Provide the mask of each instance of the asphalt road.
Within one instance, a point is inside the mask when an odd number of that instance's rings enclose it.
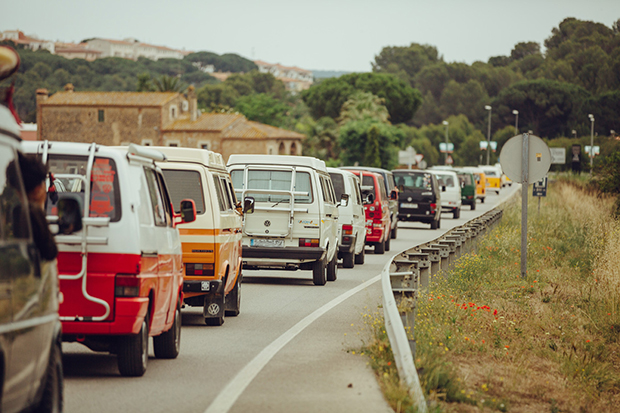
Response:
[[[227,319],[222,327],[206,327],[200,309],[183,309],[183,320],[181,353],[176,360],[155,360],[152,349],[146,374],[140,378],[121,377],[117,370],[116,357],[103,353],[95,353],[79,344],[63,343],[63,363],[65,375],[65,412],[208,412],[390,412],[365,357],[360,356],[357,351],[368,336],[362,325],[362,313],[375,313],[381,301],[380,272],[393,255],[412,246],[434,239],[446,231],[488,211],[499,201],[517,190],[518,184],[502,190],[501,195],[489,194],[484,204],[478,203],[475,212],[463,206],[460,219],[452,219],[452,214],[442,214],[441,229],[431,230],[427,224],[399,222],[397,239],[391,241],[391,250],[383,255],[374,255],[371,248],[366,250],[366,263],[351,269],[339,268],[337,281],[321,286],[313,286],[311,271],[279,272],[245,271],[242,293],[241,315]]]

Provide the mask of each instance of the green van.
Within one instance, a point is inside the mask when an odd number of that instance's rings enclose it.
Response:
[[[463,205],[469,205],[471,210],[475,210],[476,206],[476,183],[475,178],[470,171],[460,170],[456,170],[457,175],[461,186],[461,196]]]

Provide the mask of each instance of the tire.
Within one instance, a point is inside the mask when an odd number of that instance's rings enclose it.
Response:
[[[362,249],[362,251],[358,254],[355,255],[355,264],[360,264],[360,265],[364,264],[365,260],[365,245]]]
[[[397,235],[397,222],[392,229],[390,235],[391,239],[396,239]]]
[[[149,319],[148,312],[144,319],[140,330],[138,334],[134,335],[123,336],[119,338],[118,360],[118,368],[122,376],[143,376],[146,370],[148,361],[148,348],[149,328],[148,323]]]
[[[441,217],[437,222],[437,229],[440,229],[441,227]]]
[[[384,243],[385,247],[385,252],[390,251],[390,248],[391,238],[392,237],[388,236],[385,241]]]
[[[337,277],[338,269],[337,258],[337,254],[335,251],[333,259],[328,263],[326,279],[331,282],[336,281]]]
[[[484,196],[483,198],[479,198],[481,199],[481,203],[484,203],[485,199]]]
[[[385,244],[386,243],[383,242],[375,244],[374,250],[374,254],[384,254],[385,252]]]
[[[241,291],[241,274],[240,274],[235,285],[231,291],[226,298],[225,302],[226,302],[225,308],[226,308],[225,312],[225,316],[229,317],[234,317],[238,316],[240,312]]]
[[[439,227],[439,221],[437,220],[433,220],[430,224],[430,228],[433,229],[438,229]]]
[[[475,210],[476,208],[476,201],[475,201],[471,204],[470,205],[471,210]]]
[[[453,217],[454,219],[458,219],[460,216],[460,208],[458,208],[453,211]]]
[[[224,322],[224,317],[206,317],[205,320],[205,324],[208,326],[222,326]]]
[[[39,405],[33,411],[37,413],[53,413],[62,412],[63,408],[63,374],[61,349],[59,343],[53,343],[50,355],[48,366],[46,373],[42,395]]]
[[[313,281],[314,285],[326,285],[325,262],[324,260],[319,260],[314,263],[312,268],[313,276]]]
[[[180,351],[181,333],[182,317],[181,319],[180,299],[177,304],[174,316],[174,321],[172,327],[167,331],[153,338],[154,353],[156,358],[167,359],[176,359]]]
[[[355,252],[351,252],[349,253],[344,253],[343,256],[343,267],[346,268],[354,268],[357,258],[354,253]]]

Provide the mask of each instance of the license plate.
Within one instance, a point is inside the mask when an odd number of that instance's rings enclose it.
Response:
[[[284,240],[282,239],[251,239],[250,244],[251,246],[264,247],[284,247]]]
[[[210,282],[208,281],[201,281],[201,291],[209,291],[210,289]]]
[[[408,203],[401,203],[401,207],[404,208],[411,208],[416,209],[418,208],[418,204]]]

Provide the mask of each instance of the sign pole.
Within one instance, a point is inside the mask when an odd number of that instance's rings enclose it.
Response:
[[[527,218],[528,196],[528,182],[529,160],[529,135],[524,132],[522,143],[522,166],[521,170],[522,174],[522,208],[521,231],[521,277],[526,279],[527,273]]]

